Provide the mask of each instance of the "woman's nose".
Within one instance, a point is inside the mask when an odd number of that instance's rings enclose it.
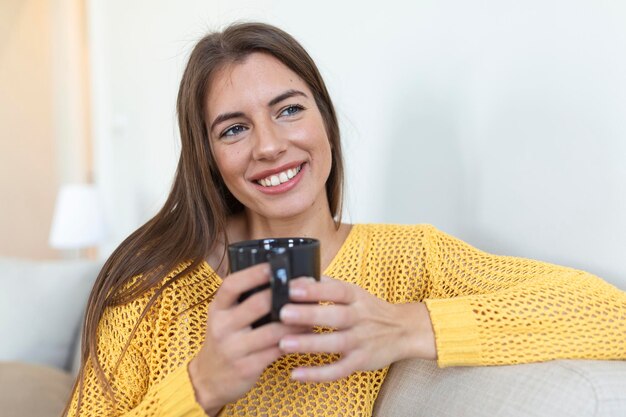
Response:
[[[255,126],[254,137],[253,157],[258,160],[273,160],[278,158],[287,148],[287,140],[281,137],[278,131],[268,123],[262,123]]]

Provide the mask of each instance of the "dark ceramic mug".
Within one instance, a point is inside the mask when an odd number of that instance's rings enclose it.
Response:
[[[289,238],[271,238],[238,242],[229,245],[229,264],[231,272],[236,272],[260,263],[269,262],[271,269],[270,283],[245,292],[239,297],[239,303],[251,295],[271,286],[272,304],[271,312],[253,323],[252,327],[258,327],[272,321],[279,321],[279,314],[282,307],[289,302],[289,280],[300,277],[311,277],[320,281],[320,241],[310,238],[291,237]]]

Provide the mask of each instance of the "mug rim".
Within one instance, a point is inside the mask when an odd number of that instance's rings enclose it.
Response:
[[[305,247],[318,246],[319,244],[319,240],[314,238],[302,237],[282,237],[280,238],[269,238],[257,239],[235,242],[228,245],[229,252],[230,251],[242,252],[240,251],[250,249],[265,250],[271,250],[281,248],[288,248],[292,250]],[[292,246],[285,246],[291,242]]]

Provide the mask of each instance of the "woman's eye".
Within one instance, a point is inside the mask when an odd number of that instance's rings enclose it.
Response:
[[[283,110],[281,111],[280,116],[290,116],[295,114],[299,112],[304,109],[302,106],[298,105],[290,105]]]
[[[246,129],[244,126],[240,125],[235,125],[225,130],[220,136],[223,137],[232,137],[237,135],[245,131]]]

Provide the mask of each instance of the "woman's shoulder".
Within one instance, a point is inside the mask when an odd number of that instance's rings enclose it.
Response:
[[[428,224],[401,224],[379,223],[362,223],[360,224],[354,224],[352,230],[345,246],[361,248],[360,250],[368,248],[368,253],[372,254],[379,253],[383,254],[392,251],[398,255],[405,252],[409,253],[424,252],[431,244],[432,236],[437,233],[437,229]]]
[[[129,279],[124,286],[122,291],[127,294],[127,302],[115,302],[104,312],[116,315],[133,316],[140,315],[144,308],[151,304],[158,309],[162,299],[195,299],[200,294],[208,294],[217,289],[221,283],[221,279],[205,260],[199,260],[195,262],[189,260],[176,263],[175,267],[169,269],[167,273],[162,275],[162,278],[152,284],[145,290],[139,290],[142,286],[142,281],[146,279],[145,274],[138,274]],[[135,296],[129,295],[135,293]]]
[[[362,223],[354,225],[355,231],[373,236],[380,236],[412,238],[422,238],[437,232],[437,229],[433,226],[429,224],[409,224],[387,223]]]
[[[99,326],[101,335],[109,331],[120,333],[118,336],[128,337],[137,323],[142,322],[142,326],[150,327],[157,318],[166,321],[182,312],[189,307],[210,299],[219,287],[221,280],[209,265],[204,260],[194,266],[194,262],[186,261],[178,264],[161,279],[147,290],[135,296],[129,296],[128,300],[114,303],[104,309]],[[131,278],[127,285],[138,285],[142,279],[142,275],[138,275]],[[127,289],[132,295],[132,288],[128,287]],[[139,333],[143,332],[140,325]]]

